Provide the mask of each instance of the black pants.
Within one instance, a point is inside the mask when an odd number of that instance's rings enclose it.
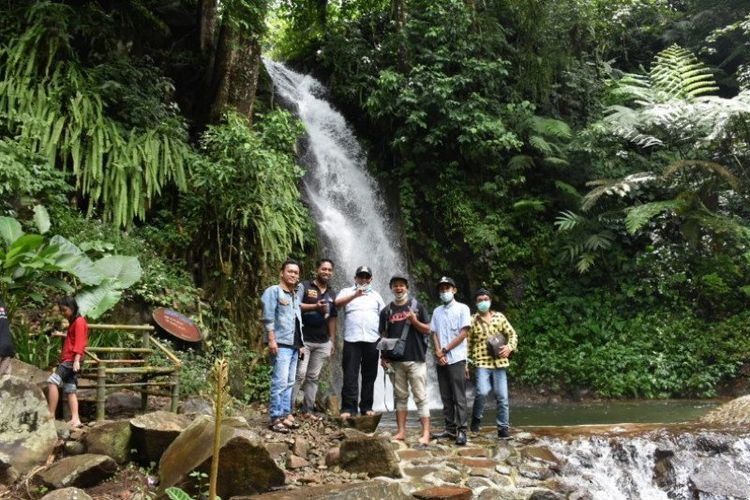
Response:
[[[353,415],[357,415],[358,398],[359,400],[359,411],[363,414],[372,409],[374,384],[377,376],[379,353],[376,348],[376,342],[345,342],[342,355],[343,377],[341,411],[350,413]],[[362,380],[361,395],[359,389],[359,382],[360,370]]]
[[[467,427],[467,407],[466,390],[465,367],[466,361],[461,361],[450,365],[444,366],[437,366],[437,375],[442,404],[446,430],[454,433],[458,430],[466,431]]]

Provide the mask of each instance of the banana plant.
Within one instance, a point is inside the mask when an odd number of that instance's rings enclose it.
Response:
[[[142,271],[136,256],[109,255],[93,260],[75,244],[60,235],[47,237],[51,225],[46,209],[41,205],[34,207],[34,222],[38,233],[25,233],[20,222],[12,217],[0,216],[0,294],[17,307],[28,301],[42,302],[44,296],[39,292],[46,289],[67,293],[78,292],[76,296],[81,314],[95,320],[114,306],[120,299],[124,290],[136,283],[141,277]]]

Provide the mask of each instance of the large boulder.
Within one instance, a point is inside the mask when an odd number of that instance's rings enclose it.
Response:
[[[10,359],[9,371],[5,375],[14,376],[36,385],[42,390],[46,389],[47,384],[47,380],[50,376],[50,372],[41,369],[33,365],[26,363],[15,358]]]
[[[733,425],[746,425],[750,424],[750,395],[746,395],[728,402],[713,410],[701,418],[701,422],[710,424]]]
[[[376,413],[372,415],[362,415],[345,418],[337,417],[334,419],[340,426],[353,428],[365,433],[373,433],[376,431],[382,417],[382,413]]]
[[[218,494],[222,499],[238,495],[249,495],[262,492],[285,483],[285,474],[276,464],[263,444],[259,436],[249,429],[245,420],[239,419],[225,419],[221,429],[219,463]],[[189,480],[189,474],[195,470],[209,472],[212,457],[215,421],[211,418],[204,415],[196,418],[172,443],[162,456],[159,465],[160,487],[164,489],[176,485],[185,485]]]
[[[339,463],[342,468],[350,472],[367,473],[369,477],[384,476],[396,478],[400,478],[399,459],[388,439],[382,437],[366,436],[346,439],[340,445]]]
[[[164,411],[158,411],[138,416],[130,420],[132,434],[131,443],[136,452],[138,461],[146,466],[152,462],[158,463],[163,453],[178,436],[190,423],[190,419],[186,416]]]
[[[94,486],[114,475],[117,469],[116,463],[109,457],[103,455],[87,454],[64,458],[54,463],[35,475],[35,479],[48,488],[64,488],[72,486],[83,488]]]
[[[54,490],[44,496],[39,500],[92,500],[92,498],[84,491],[78,488],[72,487]]]
[[[110,456],[117,464],[122,464],[128,461],[130,457],[130,445],[132,432],[130,422],[126,420],[100,423],[89,429],[84,438],[84,442],[89,453],[105,455]]]
[[[20,474],[25,474],[38,465],[44,464],[54,448],[57,438],[54,420],[50,418],[45,397],[40,389],[33,383],[14,376],[2,376],[0,380],[0,448],[0,482],[10,483]]]
[[[709,497],[714,498],[727,498],[750,499],[750,482],[744,474],[736,470],[727,462],[719,458],[708,458],[703,461],[696,471],[689,476],[689,484],[695,498]]]

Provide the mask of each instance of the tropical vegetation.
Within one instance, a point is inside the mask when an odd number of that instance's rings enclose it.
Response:
[[[222,355],[248,379],[231,381],[233,393],[247,400],[261,398],[268,385],[258,321],[258,293],[277,278],[277,265],[291,255],[312,265],[318,245],[314,223],[299,190],[304,173],[296,154],[304,130],[290,112],[279,107],[260,58],[262,52],[322,79],[330,90],[329,100],[348,117],[365,147],[371,169],[397,212],[412,275],[427,304],[439,273],[456,276],[464,302],[479,285],[489,288],[520,334],[520,348],[512,367],[514,382],[572,396],[637,397],[711,396],[732,390],[746,379],[750,353],[750,230],[750,8],[745,1],[587,0],[349,0],[345,1],[155,0],[116,3],[95,1],[5,2],[0,8],[0,293],[10,305],[17,344],[28,347],[49,315],[48,306],[58,293],[78,293],[91,315],[114,321],[164,305],[186,312],[209,334],[206,354],[190,353],[184,388],[199,391],[214,357]],[[18,351],[42,365],[47,359],[47,345]]]

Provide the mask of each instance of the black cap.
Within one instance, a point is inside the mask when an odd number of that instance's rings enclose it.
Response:
[[[400,280],[406,283],[407,288],[408,286],[408,280],[405,274],[399,273],[395,273],[390,279],[389,283],[389,287],[393,285],[394,281]]]
[[[451,278],[446,276],[442,276],[444,277],[441,277],[437,284],[438,289],[441,284],[449,284],[453,287],[457,287],[455,281]]]
[[[367,266],[360,266],[356,269],[355,276],[357,276],[361,274],[366,274],[370,276],[371,278],[372,274],[372,273],[369,267]]]
[[[478,296],[480,296],[484,295],[492,297],[489,291],[487,289],[483,288],[479,288],[475,291],[474,296],[475,300]]]

